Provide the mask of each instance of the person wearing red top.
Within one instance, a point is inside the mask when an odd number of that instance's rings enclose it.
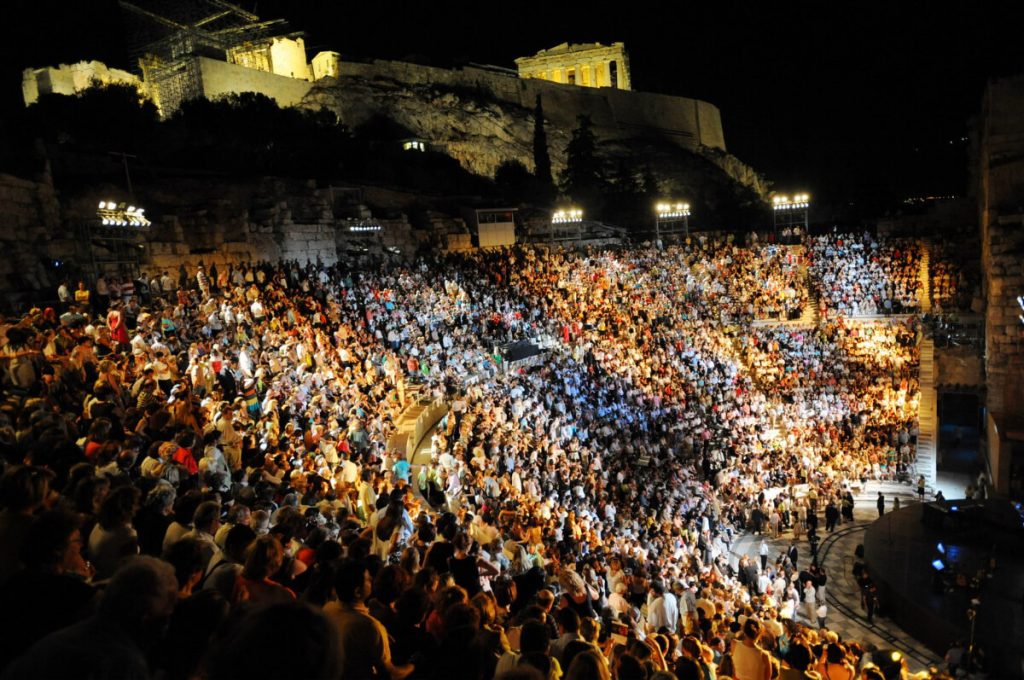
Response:
[[[191,449],[195,442],[195,437],[193,432],[189,431],[183,431],[174,439],[178,446],[172,457],[174,462],[185,469],[190,477],[198,473],[198,466],[192,454]]]
[[[120,309],[121,304],[114,301],[107,315],[107,325],[111,332],[111,336],[118,345],[118,349],[123,352],[129,348],[130,338],[126,327],[124,323]]]

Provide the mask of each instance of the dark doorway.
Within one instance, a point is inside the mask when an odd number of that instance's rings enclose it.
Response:
[[[938,470],[975,475],[980,471],[980,440],[982,429],[982,413],[980,395],[976,393],[941,392],[938,397],[939,432],[938,443]]]

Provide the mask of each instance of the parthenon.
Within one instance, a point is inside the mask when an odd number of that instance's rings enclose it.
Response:
[[[559,83],[590,87],[608,87],[631,90],[628,57],[622,42],[616,42],[606,46],[599,43],[577,44],[564,43],[546,50],[542,50],[533,56],[517,58],[516,62],[520,78],[536,78]]]

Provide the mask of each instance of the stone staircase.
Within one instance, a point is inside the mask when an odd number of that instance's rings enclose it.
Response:
[[[819,308],[819,301],[817,297],[811,293],[800,317],[793,323],[800,326],[817,327],[820,321]]]
[[[427,407],[430,402],[423,399],[422,389],[419,385],[408,389],[406,396],[407,403],[395,422],[396,428],[388,441],[388,449],[406,451],[409,436],[412,434],[417,418]]]
[[[930,284],[930,242],[926,240],[921,242],[920,277],[921,284],[918,295],[919,307],[922,314],[928,314],[932,311]]]
[[[930,337],[921,342],[919,375],[920,395],[918,418],[919,422],[919,433],[916,450],[916,473],[924,476],[928,487],[935,489],[937,469],[937,449],[938,431],[937,398],[934,380],[934,342]]]
[[[801,264],[799,268],[809,296],[800,317],[792,320],[784,319],[768,319],[756,320],[751,325],[755,327],[777,327],[781,326],[802,328],[817,327],[820,321],[819,306],[819,301],[813,290],[810,278],[810,268],[805,264]]]

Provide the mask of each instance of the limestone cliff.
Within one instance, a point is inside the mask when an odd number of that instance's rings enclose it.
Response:
[[[430,142],[434,147],[455,159],[466,169],[478,175],[491,176],[502,163],[512,160],[521,161],[529,170],[533,170],[532,152],[533,112],[522,107],[488,98],[478,91],[430,84],[411,85],[392,80],[347,78],[319,80],[303,100],[301,106],[312,109],[325,108],[335,112],[343,124],[356,128],[378,116],[384,116]],[[564,166],[564,158],[558,153],[569,140],[564,130],[547,130],[556,171]]]
[[[532,142],[535,113],[520,102],[526,97],[513,98],[496,91],[483,82],[478,86],[456,83],[383,76],[370,71],[317,81],[299,105],[311,109],[327,108],[337,114],[342,123],[355,128],[377,117],[388,118],[458,161],[468,171],[490,177],[503,162],[517,161],[533,171]],[[767,186],[758,173],[722,149],[701,145],[688,149],[676,141],[652,131],[624,130],[624,125],[601,119],[599,109],[594,128],[605,156],[613,163],[622,158],[649,166],[661,183],[697,167],[708,177],[690,176],[683,184],[735,182],[763,199]],[[552,164],[556,176],[565,166],[565,149],[573,131],[575,116],[562,91],[544,92],[545,124]],[[652,156],[636,157],[637,146],[656,151]]]

